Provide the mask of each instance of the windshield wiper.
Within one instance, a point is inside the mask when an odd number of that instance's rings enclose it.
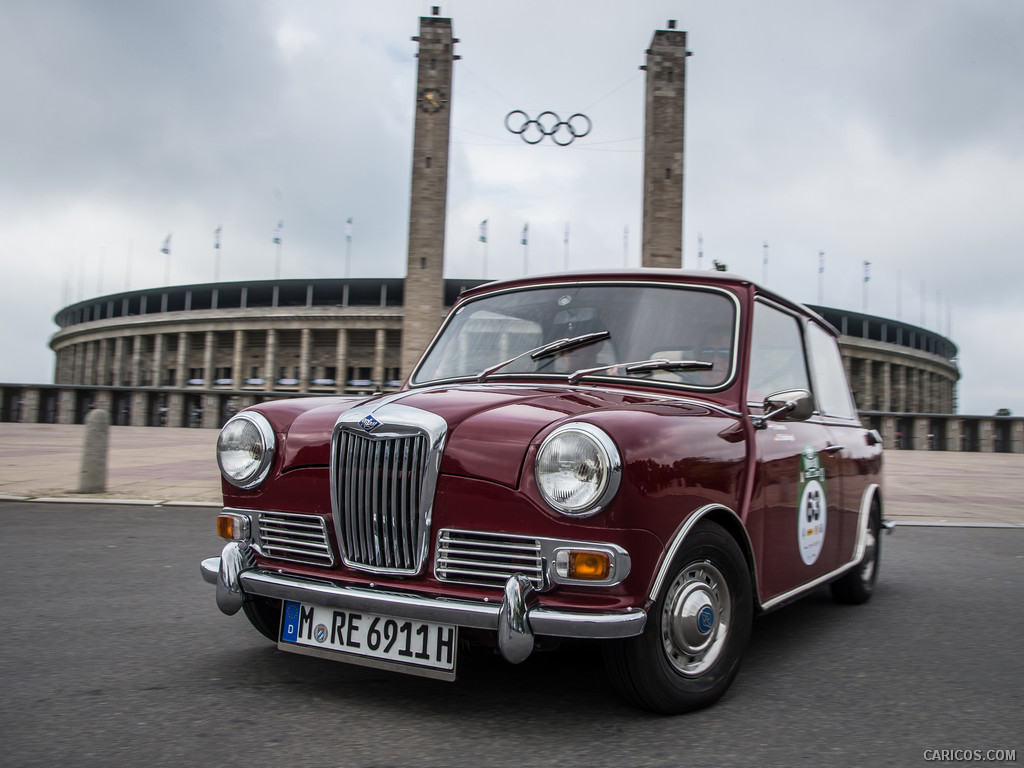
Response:
[[[628,363],[619,363],[578,370],[572,373],[567,380],[570,384],[575,383],[586,376],[616,368],[622,368],[624,373],[630,375],[646,373],[655,371],[708,370],[713,369],[713,363],[706,361],[653,359]]]
[[[572,337],[562,338],[527,351],[507,360],[492,366],[480,372],[476,377],[478,382],[482,382],[492,374],[526,356],[530,356],[533,360],[537,360],[553,356],[561,352],[587,345],[610,338],[610,331],[604,330]]]

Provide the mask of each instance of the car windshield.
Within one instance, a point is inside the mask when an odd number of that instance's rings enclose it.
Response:
[[[455,312],[414,374],[412,384],[417,385],[447,380],[534,376],[567,379],[577,372],[591,368],[608,367],[588,377],[639,380],[697,388],[717,388],[730,381],[735,372],[736,300],[728,293],[713,288],[620,283],[576,283],[567,285],[526,288],[486,295],[466,303]],[[698,361],[712,364],[700,370],[653,369],[640,374],[625,371],[624,364],[647,360]],[[609,335],[584,344],[570,344],[562,351],[537,357],[529,353],[554,342],[605,332]]]

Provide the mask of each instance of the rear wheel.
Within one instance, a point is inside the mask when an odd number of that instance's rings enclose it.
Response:
[[[737,543],[720,525],[707,521],[699,524],[688,538],[677,558],[670,580],[650,611],[644,632],[639,636],[607,644],[605,654],[609,677],[621,694],[643,707],[664,714],[675,714],[711,705],[726,691],[739,669],[749,638],[753,614],[751,584],[745,560]]]
[[[831,589],[834,599],[844,604],[861,604],[867,602],[872,596],[877,579],[881,552],[881,512],[879,504],[875,502],[872,507],[867,527],[864,553],[860,563],[831,584]]]
[[[250,622],[259,632],[272,641],[276,643],[279,638],[281,615],[281,601],[277,599],[255,596],[250,596],[242,603],[242,610]]]

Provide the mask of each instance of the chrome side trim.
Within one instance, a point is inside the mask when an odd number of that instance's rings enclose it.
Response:
[[[857,564],[857,561],[852,561],[799,587],[793,589],[759,604],[762,610],[768,610],[792,599],[803,593],[811,590],[831,580],[845,572]]]
[[[435,622],[494,631],[498,631],[501,603],[456,599],[433,598],[412,594],[388,592],[361,587],[339,586],[330,582],[305,579],[253,568],[240,574],[240,583],[245,594],[310,603],[349,610],[362,610],[402,618]],[[642,633],[646,620],[646,613],[639,609],[629,609],[624,612],[599,612],[565,611],[539,605],[528,610],[528,624],[535,635],[579,638],[610,639],[628,637]]]
[[[686,521],[677,533],[661,562],[655,579],[648,597],[651,602],[656,600],[665,581],[670,574],[668,572],[686,537],[697,523],[713,511],[723,511],[733,516],[744,532],[745,546],[745,553],[754,551],[745,526],[735,511],[721,505],[709,504],[695,511]],[[751,569],[752,575],[752,586],[755,596],[757,593],[757,574],[756,565]]]
[[[863,557],[866,546],[867,531],[870,520],[871,507],[880,487],[878,484],[870,484],[863,494],[860,507],[858,521],[858,538],[853,557],[853,563],[859,563]]]

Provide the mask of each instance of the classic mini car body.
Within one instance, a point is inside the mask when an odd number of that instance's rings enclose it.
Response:
[[[268,402],[240,412],[226,424],[217,443],[226,503],[217,530],[228,541],[220,557],[202,562],[203,576],[217,587],[217,604],[228,615],[240,610],[281,649],[430,676],[453,679],[461,644],[491,644],[511,663],[523,662],[543,640],[586,638],[603,641],[610,680],[625,696],[654,711],[674,713],[710,704],[724,692],[737,672],[754,616],[828,582],[840,601],[864,602],[875,586],[882,523],[881,440],[858,421],[833,329],[812,311],[738,277],[722,273],[645,270],[555,275],[486,284],[462,295],[401,392],[357,399],[315,398]]]

